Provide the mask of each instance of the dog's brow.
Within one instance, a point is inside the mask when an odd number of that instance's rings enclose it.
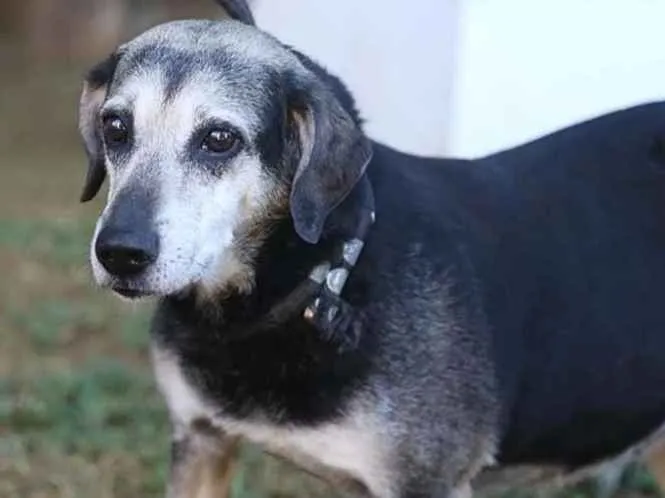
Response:
[[[194,127],[200,127],[210,123],[223,124],[229,124],[236,128],[246,137],[252,136],[253,128],[246,113],[239,112],[231,106],[213,106],[205,104],[197,106],[194,113]]]
[[[123,102],[119,101],[110,101],[102,107],[100,111],[100,117],[110,113],[117,114],[131,114],[131,106]]]
[[[113,96],[106,101],[103,106],[105,108],[128,107],[129,101],[126,97],[122,96]]]

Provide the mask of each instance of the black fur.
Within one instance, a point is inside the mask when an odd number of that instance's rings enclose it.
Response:
[[[93,89],[97,89],[107,85],[112,80],[115,69],[120,58],[120,54],[118,52],[114,52],[105,59],[88,70],[85,79],[91,87]]]
[[[255,25],[255,21],[252,13],[246,0],[216,0],[219,5],[224,9],[230,18],[251,25]]]
[[[481,164],[510,180],[509,194],[519,214],[510,224],[510,238],[502,252],[510,257],[524,256],[511,265],[503,262],[498,269],[511,275],[510,285],[487,285],[487,304],[496,311],[488,316],[495,332],[497,370],[503,386],[503,395],[510,403],[502,454],[502,461],[555,461],[578,466],[621,450],[657,427],[665,418],[665,398],[661,387],[665,381],[665,369],[661,367],[665,342],[662,297],[665,290],[665,178],[662,173],[663,159],[650,153],[651,144],[665,136],[665,104],[657,103],[610,114],[518,149],[485,159]],[[484,281],[497,280],[496,262]],[[498,309],[510,305],[510,312]]]

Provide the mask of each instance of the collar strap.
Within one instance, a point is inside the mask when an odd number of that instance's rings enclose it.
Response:
[[[343,303],[340,297],[350,273],[356,264],[363,249],[366,236],[375,219],[374,195],[369,181],[365,174],[359,186],[362,190],[360,209],[355,210],[357,219],[351,234],[343,238],[343,242],[336,246],[332,257],[313,268],[308,277],[304,280],[283,299],[276,304],[260,319],[251,324],[244,324],[232,333],[225,334],[227,341],[239,341],[253,335],[271,330],[274,326],[283,322],[305,307],[303,315],[306,320],[317,328],[329,328],[340,310]],[[317,315],[324,318],[324,323],[316,319]]]
[[[343,242],[336,248],[332,258],[316,266],[309,274],[309,279],[319,286],[323,285],[319,296],[305,309],[303,316],[308,322],[313,322],[316,315],[324,316],[328,323],[332,322],[340,308],[332,303],[338,301],[350,274],[355,266],[364,247],[366,237],[376,218],[374,197],[371,185],[365,174],[359,186],[362,190],[361,195],[361,206],[357,212],[358,218],[352,233],[349,237],[345,237]],[[331,299],[320,299],[325,296]],[[326,310],[321,308],[327,306]]]

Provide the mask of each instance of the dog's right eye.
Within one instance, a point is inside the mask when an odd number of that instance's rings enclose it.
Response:
[[[216,128],[208,132],[201,144],[200,148],[205,152],[216,154],[228,154],[237,149],[241,141],[239,135],[233,130],[229,128]]]
[[[127,143],[129,139],[129,134],[128,127],[120,117],[116,115],[110,115],[103,118],[102,126],[103,132],[104,140],[108,146],[114,146],[123,145]]]

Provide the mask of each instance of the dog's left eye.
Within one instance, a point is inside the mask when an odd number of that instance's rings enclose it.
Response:
[[[241,141],[239,136],[234,130],[223,128],[218,129],[213,129],[206,135],[201,144],[201,148],[203,151],[218,154],[226,154],[236,149],[240,145]]]

